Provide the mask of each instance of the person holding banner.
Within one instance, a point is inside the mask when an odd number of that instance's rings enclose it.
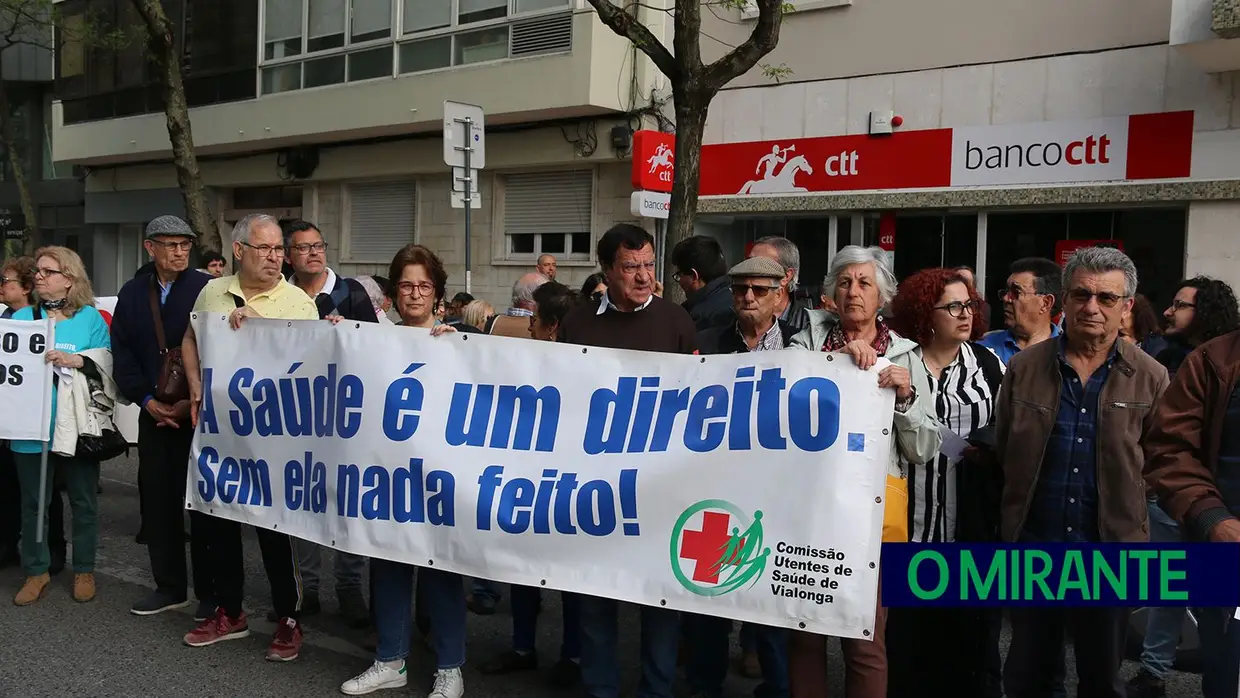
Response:
[[[887,493],[884,507],[883,542],[908,542],[906,462],[925,463],[936,457],[943,441],[930,397],[931,393],[926,367],[914,352],[916,344],[892,331],[878,313],[895,295],[897,283],[887,256],[881,248],[848,245],[833,257],[822,287],[832,290],[838,317],[821,310],[810,311],[810,325],[793,338],[793,345],[810,351],[841,352],[850,356],[861,370],[871,370],[881,357],[892,363],[877,373],[878,386],[894,390],[896,398],[893,420],[891,458],[887,466]],[[845,683],[847,698],[887,698],[888,666],[885,640],[886,610],[882,605],[880,593],[872,640],[841,639],[847,677]],[[789,667],[791,691],[794,698],[819,698],[828,694],[826,637],[794,630],[789,641]]]
[[[657,297],[655,279],[657,268],[653,237],[646,230],[631,224],[617,224],[607,231],[597,243],[597,257],[608,284],[599,301],[579,305],[565,317],[556,336],[559,341],[578,345],[692,355],[696,350],[696,328],[688,312],[678,304]],[[618,658],[617,600],[586,596],[581,598],[582,632],[581,670],[587,694],[592,698],[619,698],[620,668]],[[642,675],[637,694],[640,698],[671,698],[680,634],[678,613],[669,609],[644,605],[640,608],[642,629]]]
[[[113,376],[125,399],[142,408],[138,421],[139,497],[148,553],[156,589],[135,602],[130,611],[136,615],[152,615],[189,605],[184,529],[186,476],[194,431],[190,426],[188,383],[175,378],[180,347],[189,324],[192,307],[211,275],[189,267],[189,256],[197,236],[183,219],[170,215],[157,217],[146,226],[144,248],[152,260],[151,270],[127,282],[119,292],[111,328],[114,361]],[[191,555],[193,559],[194,589],[200,603],[195,617],[204,619],[214,612],[212,571],[202,526],[203,513],[191,511]]]
[[[240,329],[247,318],[319,321],[319,313],[314,301],[280,274],[285,250],[282,230],[276,218],[265,214],[250,214],[239,220],[232,233],[233,256],[240,262],[237,275],[213,279],[205,285],[195,301],[192,312],[226,314],[231,328]],[[208,554],[214,579],[215,611],[184,637],[185,645],[199,647],[249,636],[248,621],[242,607],[244,595],[244,565],[240,523],[218,517],[203,517]],[[303,598],[296,547],[288,535],[261,527],[255,527],[278,621],[276,631],[266,656],[271,661],[291,661],[299,657],[303,631],[298,619]],[[193,427],[197,427],[203,387],[197,341],[192,324],[186,331],[181,347],[184,366],[190,389],[190,410]]]
[[[344,682],[339,690],[346,695],[363,695],[379,690],[407,686],[406,659],[410,651],[415,566],[372,557],[372,611],[377,640],[375,661],[364,672]],[[433,645],[437,658],[437,670],[429,698],[460,698],[465,694],[461,668],[465,662],[467,610],[462,575],[430,567],[420,567],[417,594],[424,599],[430,615]],[[428,330],[434,337],[457,330],[436,318],[435,310],[445,295],[448,276],[439,258],[425,246],[410,244],[401,249],[391,262],[388,278],[392,280],[389,289],[402,326]]]
[[[51,485],[53,473],[63,479],[68,493],[72,518],[74,584],[72,597],[81,603],[92,600],[96,593],[94,570],[98,534],[97,513],[97,490],[100,472],[98,461],[52,452],[48,454],[44,501],[39,501],[43,464],[42,453],[49,445],[39,441],[12,441],[11,446],[20,483],[22,503],[22,557],[26,580],[13,601],[18,606],[33,604],[42,596],[50,582],[50,557],[46,534],[38,541],[37,531],[47,526],[46,514],[40,519],[55,491]],[[44,355],[62,380],[72,381],[72,371],[81,371],[91,378],[102,379],[100,367],[83,353],[90,352],[110,367],[110,340],[108,326],[94,306],[94,293],[81,258],[69,248],[50,246],[37,250],[34,276],[37,305],[23,308],[14,314],[13,320],[36,320],[48,317],[54,320],[54,349]],[[53,387],[50,419],[53,436],[57,425],[58,387]]]

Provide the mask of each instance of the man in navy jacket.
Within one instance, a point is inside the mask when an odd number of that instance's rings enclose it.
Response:
[[[189,399],[170,405],[153,398],[165,358],[158,341],[155,322],[161,323],[166,348],[180,347],[195,301],[211,276],[189,267],[189,257],[196,235],[184,220],[170,215],[156,218],[146,227],[144,246],[153,262],[148,271],[141,272],[120,289],[111,327],[114,379],[123,397],[142,408],[138,428],[139,482],[140,506],[156,590],[135,603],[130,611],[137,615],[150,615],[189,605],[184,532],[184,495],[193,430],[189,421]],[[213,613],[211,573],[202,542],[192,534],[195,513],[191,513],[191,545],[195,591],[200,603],[197,615]],[[152,300],[159,309],[158,318],[153,310]]]

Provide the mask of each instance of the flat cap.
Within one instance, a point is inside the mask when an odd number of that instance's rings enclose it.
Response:
[[[755,256],[744,260],[730,269],[729,274],[732,278],[741,277],[750,277],[778,279],[783,279],[786,275],[785,268],[778,262],[768,257],[762,256]]]
[[[198,238],[187,222],[181,218],[173,215],[162,215],[149,222],[145,230],[145,238],[149,239],[159,236],[184,236],[193,239]]]

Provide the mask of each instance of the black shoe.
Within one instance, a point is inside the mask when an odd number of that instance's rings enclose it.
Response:
[[[136,602],[131,608],[131,613],[135,615],[144,616],[159,614],[165,611],[188,607],[193,602],[185,596],[175,596],[165,593],[155,591]]]
[[[511,650],[482,665],[481,672],[488,675],[498,675],[524,671],[532,671],[538,669],[538,662],[536,653],[523,654]]]
[[[496,602],[488,598],[484,599],[471,595],[467,599],[467,606],[468,610],[478,615],[486,616],[495,614]]]
[[[552,667],[547,676],[547,682],[550,687],[560,689],[570,688],[578,684],[581,680],[581,671],[579,663],[568,659],[561,659]]]
[[[1156,677],[1143,667],[1127,684],[1127,698],[1164,698],[1166,694],[1165,681]]]
[[[217,610],[217,606],[214,602],[205,600],[200,600],[194,614],[194,621],[200,623],[213,616]]]
[[[370,623],[370,612],[361,591],[357,589],[339,591],[337,595],[340,614],[350,627],[361,629],[369,627]]]
[[[303,599],[299,613],[299,618],[318,614],[322,611],[320,601],[317,595],[307,595]],[[266,617],[269,622],[276,622],[278,618],[275,611],[273,610],[267,613]]]
[[[66,549],[63,547],[58,548],[54,547],[50,550],[50,562],[48,572],[50,576],[56,576],[64,570],[66,565]]]

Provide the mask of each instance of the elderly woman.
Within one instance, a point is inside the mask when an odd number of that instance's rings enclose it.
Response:
[[[373,557],[371,565],[372,611],[377,640],[375,661],[367,670],[342,684],[341,691],[347,695],[361,695],[382,689],[404,687],[407,682],[406,661],[411,644],[414,566]],[[461,698],[465,690],[461,669],[465,661],[466,609],[463,582],[461,575],[429,567],[421,567],[418,594],[424,597],[430,617],[433,645],[437,660],[437,670],[429,698]],[[436,311],[445,295],[448,276],[439,258],[423,245],[409,244],[396,254],[390,265],[388,290],[401,321],[401,326],[429,330],[432,337],[456,331],[436,318]]]
[[[995,405],[1005,368],[994,352],[976,342],[987,330],[980,297],[962,271],[938,268],[920,271],[904,281],[892,303],[891,327],[920,344],[913,352],[928,373],[927,405],[940,423],[963,440],[984,449],[993,430]],[[886,640],[891,665],[900,668],[890,676],[889,698],[911,698],[924,695],[956,695],[965,698],[995,698],[1002,693],[998,642],[1001,619],[998,609],[954,608],[900,608],[889,611]],[[926,462],[911,462],[908,471],[908,526],[912,543],[998,542],[998,508],[1003,483],[998,468],[966,451],[964,461],[957,450],[950,455],[941,452]]]
[[[878,247],[847,246],[833,257],[822,287],[831,291],[837,315],[820,310],[810,311],[810,324],[792,339],[792,345],[813,351],[840,352],[849,355],[860,369],[870,371],[881,356],[892,363],[877,373],[877,386],[895,391],[890,461],[886,464],[887,488],[882,541],[887,542],[908,542],[905,462],[924,463],[934,458],[942,443],[930,398],[931,390],[925,368],[914,352],[915,343],[891,331],[878,313],[895,295],[896,281],[885,253]],[[887,698],[887,662],[885,640],[886,611],[879,596],[872,640],[842,639],[848,698]],[[828,694],[826,636],[794,631],[789,638],[789,678],[793,698],[818,698]]]
[[[111,371],[109,328],[94,306],[94,293],[81,258],[67,247],[40,248],[35,254],[34,291],[39,304],[22,308],[13,315],[13,320],[33,320],[49,316],[55,320],[55,348],[45,354],[46,361],[58,368],[80,371],[98,380]],[[93,600],[96,592],[93,571],[98,540],[97,499],[100,465],[98,461],[51,452],[48,457],[48,470],[66,484],[72,516],[72,565],[74,573],[73,598],[81,603]],[[46,534],[37,542],[37,531],[47,526],[46,514],[39,520],[39,500],[42,442],[11,441],[21,492],[22,525],[21,548],[26,580],[13,601],[20,606],[32,604],[40,598],[49,584],[50,555]],[[53,388],[50,421],[54,442],[60,383]],[[50,476],[43,504],[45,512],[54,491]]]

